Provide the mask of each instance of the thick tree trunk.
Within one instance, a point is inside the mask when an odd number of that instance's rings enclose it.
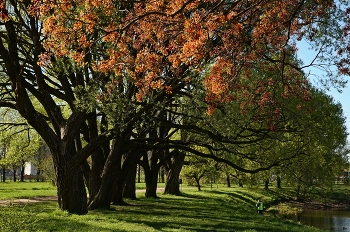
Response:
[[[136,167],[135,165],[135,169],[130,170],[130,171],[128,174],[127,179],[124,185],[123,192],[123,196],[124,198],[128,198],[134,200],[136,200],[136,185],[135,181],[136,175]]]
[[[148,159],[148,155],[144,155],[144,170],[145,174],[146,190],[145,197],[150,197],[157,198],[157,192],[156,194],[157,189],[157,185],[158,175],[159,168],[157,164],[158,158],[157,154],[153,151],[151,155],[150,160]]]
[[[61,140],[59,143],[59,147],[55,148],[53,144],[49,144],[52,145],[50,148],[52,154],[55,168],[56,176],[56,182],[58,197],[58,202],[59,206],[62,210],[66,210],[71,213],[82,215],[87,213],[87,196],[82,172],[80,168],[75,169],[72,173],[68,173],[66,168],[67,166],[67,161],[74,155],[76,151],[76,147],[74,141],[65,141]]]
[[[150,173],[150,175],[146,176],[145,181],[146,179],[146,188],[145,197],[151,198],[158,198],[157,193],[157,188],[158,172],[154,170],[153,169]]]
[[[77,111],[71,107],[72,113],[67,120],[62,114],[61,107],[57,105],[57,98],[46,81],[44,75],[43,70],[38,64],[39,55],[43,51],[41,40],[42,34],[36,25],[38,20],[33,17],[26,17],[26,25],[20,23],[18,24],[11,20],[4,22],[4,28],[7,32],[7,40],[1,43],[1,58],[4,59],[5,71],[8,76],[12,86],[14,97],[16,101],[14,105],[18,111],[45,141],[49,147],[53,157],[54,163],[59,204],[61,210],[66,210],[70,213],[83,214],[87,213],[87,198],[82,176],[81,171],[76,167],[69,166],[72,157],[77,153],[74,144],[75,136],[80,133],[81,123],[85,122],[85,113]],[[24,28],[31,35],[26,38],[30,44],[33,44],[24,62],[29,65],[28,69],[34,71],[29,75],[33,75],[35,82],[35,87],[28,85],[27,76],[22,67],[23,52],[21,52],[18,38]],[[64,80],[60,84],[60,92],[69,105],[73,106],[74,96],[72,86],[78,85],[77,81],[76,83],[69,83],[77,80],[67,79],[65,75],[54,77],[58,80]],[[45,113],[39,113],[33,105],[31,97],[33,94],[40,103]],[[8,45],[4,48],[3,43]],[[72,172],[72,168],[77,168]]]
[[[122,154],[122,148],[124,140],[121,138],[118,139],[114,139],[113,142],[112,149],[105,163],[103,172],[101,180],[101,184],[98,192],[95,196],[90,202],[88,207],[92,210],[102,208],[109,209],[111,201],[116,189],[116,184],[117,176],[120,171],[121,167],[120,166]]]
[[[57,175],[56,182],[58,194],[58,201],[59,205],[62,210],[66,210],[71,213],[82,215],[87,213],[87,196],[83,179],[82,172],[78,168],[76,172],[69,175],[66,174],[64,170],[60,170]]]
[[[89,196],[89,204],[91,203],[92,199],[96,198],[95,197],[98,193],[100,188],[101,182],[101,178],[103,170],[104,162],[106,161],[101,157],[103,157],[102,152],[99,148],[98,150],[100,150],[93,153],[91,157],[92,162],[91,163],[91,169],[89,178],[88,182]]]
[[[136,200],[136,182],[135,184],[137,165],[138,167],[137,162],[140,158],[140,153],[138,152],[137,154],[135,151],[135,158],[130,162],[130,166],[128,172],[128,174],[126,180],[124,184],[123,192],[123,196],[124,198],[128,198],[134,200]],[[123,167],[124,169],[124,164]]]
[[[123,198],[123,186],[127,177],[127,173],[120,171],[118,174],[116,179],[115,180],[114,187],[114,191],[113,195],[111,199],[112,204],[115,205],[127,205]]]
[[[110,153],[109,141],[103,143],[101,147],[97,148],[91,155],[91,169],[86,168],[90,172],[84,172],[89,174],[86,184],[88,186],[90,199],[89,204],[93,198],[97,195],[100,188],[101,178],[103,171],[104,166],[109,153]],[[91,141],[98,136],[98,127],[96,118],[97,118],[96,112],[88,114],[88,124],[89,128],[87,137],[90,138],[87,140]],[[105,116],[104,114],[101,120],[101,133],[108,127]],[[87,177],[84,178],[87,179]]]
[[[176,152],[170,165],[170,170],[169,168],[166,182],[165,189],[164,193],[166,194],[179,195],[177,196],[181,195],[180,189],[179,186],[179,177],[182,167],[184,163],[185,155],[185,153],[181,152]]]
[[[123,195],[125,190],[125,186],[128,184],[132,185],[133,183],[133,187],[129,186],[131,188],[130,191],[133,191],[133,195],[131,192],[131,196],[130,198],[136,199],[135,191],[136,189],[135,185],[136,169],[137,162],[140,158],[140,154],[138,150],[132,149],[126,156],[126,157],[122,165],[122,168],[120,173],[118,176],[116,184],[117,186],[116,191],[113,197],[112,201],[114,205],[124,205],[126,204],[123,199]],[[131,183],[128,183],[128,178],[132,178]]]

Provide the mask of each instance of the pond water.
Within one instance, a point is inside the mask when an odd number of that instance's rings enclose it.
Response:
[[[340,231],[345,232],[350,231],[350,211],[330,210],[306,210],[301,213],[295,215],[291,215],[288,218],[306,225],[310,225],[324,230],[336,232]]]

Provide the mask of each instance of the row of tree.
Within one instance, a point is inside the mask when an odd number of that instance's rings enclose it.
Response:
[[[0,162],[2,181],[4,182],[8,173],[5,173],[11,171],[13,176],[13,180],[16,181],[17,177],[20,176],[20,181],[24,181],[25,169],[26,165],[30,164],[35,165],[37,181],[41,180],[45,177],[50,179],[51,174],[49,170],[52,164],[49,152],[44,142],[35,131],[30,128],[27,123],[25,123],[21,117],[13,111],[1,111],[2,116],[0,140]]]
[[[332,1],[273,1],[269,0],[247,1],[190,0],[186,1],[56,1],[7,0],[1,2],[0,55],[0,107],[18,112],[28,123],[28,128],[35,130],[47,144],[52,155],[55,172],[59,207],[72,213],[83,214],[90,209],[107,208],[112,204],[123,204],[123,197],[133,197],[135,193],[135,179],[137,163],[144,168],[146,183],[146,197],[156,196],[158,171],[163,165],[167,173],[165,193],[179,194],[179,174],[186,155],[190,154],[227,165],[240,173],[258,173],[278,166],[283,167],[315,159],[324,162],[341,162],[343,155],[339,150],[346,144],[346,132],[341,108],[324,94],[310,87],[296,55],[296,40],[305,39],[319,47],[321,55],[339,45],[338,41],[347,39],[346,13]],[[339,67],[345,75],[347,49],[337,57]]]

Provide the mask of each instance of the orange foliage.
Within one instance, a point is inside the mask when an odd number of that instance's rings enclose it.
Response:
[[[242,114],[257,107],[262,113],[269,112],[277,118],[279,113],[277,98],[296,96],[309,101],[308,84],[302,81],[298,71],[288,66],[285,57],[291,57],[297,49],[292,39],[303,39],[302,28],[313,23],[328,12],[329,7],[333,5],[333,0],[323,0],[313,4],[299,0],[240,0],[236,1],[202,0],[188,0],[156,1],[152,0],[116,2],[109,0],[100,1],[96,0],[74,1],[61,0],[55,1],[34,0],[31,9],[32,14],[42,17],[45,36],[49,37],[45,43],[46,50],[53,52],[56,56],[69,56],[81,65],[89,65],[99,72],[115,72],[118,76],[122,73],[131,77],[138,89],[136,100],[143,101],[151,91],[163,91],[169,94],[175,94],[176,85],[183,82],[189,83],[188,71],[199,70],[205,60],[212,62],[212,66],[204,82],[207,92],[208,113],[212,114],[218,105],[234,99],[241,101]],[[108,56],[99,57],[87,64],[84,58],[93,48],[102,42],[109,44]],[[276,85],[281,89],[280,96],[275,96]],[[255,69],[264,70],[266,75],[254,73]],[[279,78],[272,79],[272,75]]]

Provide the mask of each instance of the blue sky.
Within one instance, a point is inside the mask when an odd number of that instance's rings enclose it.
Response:
[[[350,77],[345,77],[344,79],[349,81],[345,88],[342,89],[342,93],[339,93],[335,88],[331,88],[328,92],[327,90],[326,93],[333,97],[335,102],[339,102],[342,106],[344,115],[347,119],[346,120],[346,126],[348,129],[348,133],[350,133]],[[308,64],[315,58],[316,52],[310,49],[308,45],[304,42],[302,42],[298,44],[299,51],[298,52],[298,58],[302,59],[304,62],[304,64]],[[310,74],[322,75],[322,73],[319,69],[315,68],[308,68],[305,72],[310,72]],[[321,84],[313,83],[316,87],[323,88],[319,85]],[[349,134],[348,139],[350,142],[350,136]]]

